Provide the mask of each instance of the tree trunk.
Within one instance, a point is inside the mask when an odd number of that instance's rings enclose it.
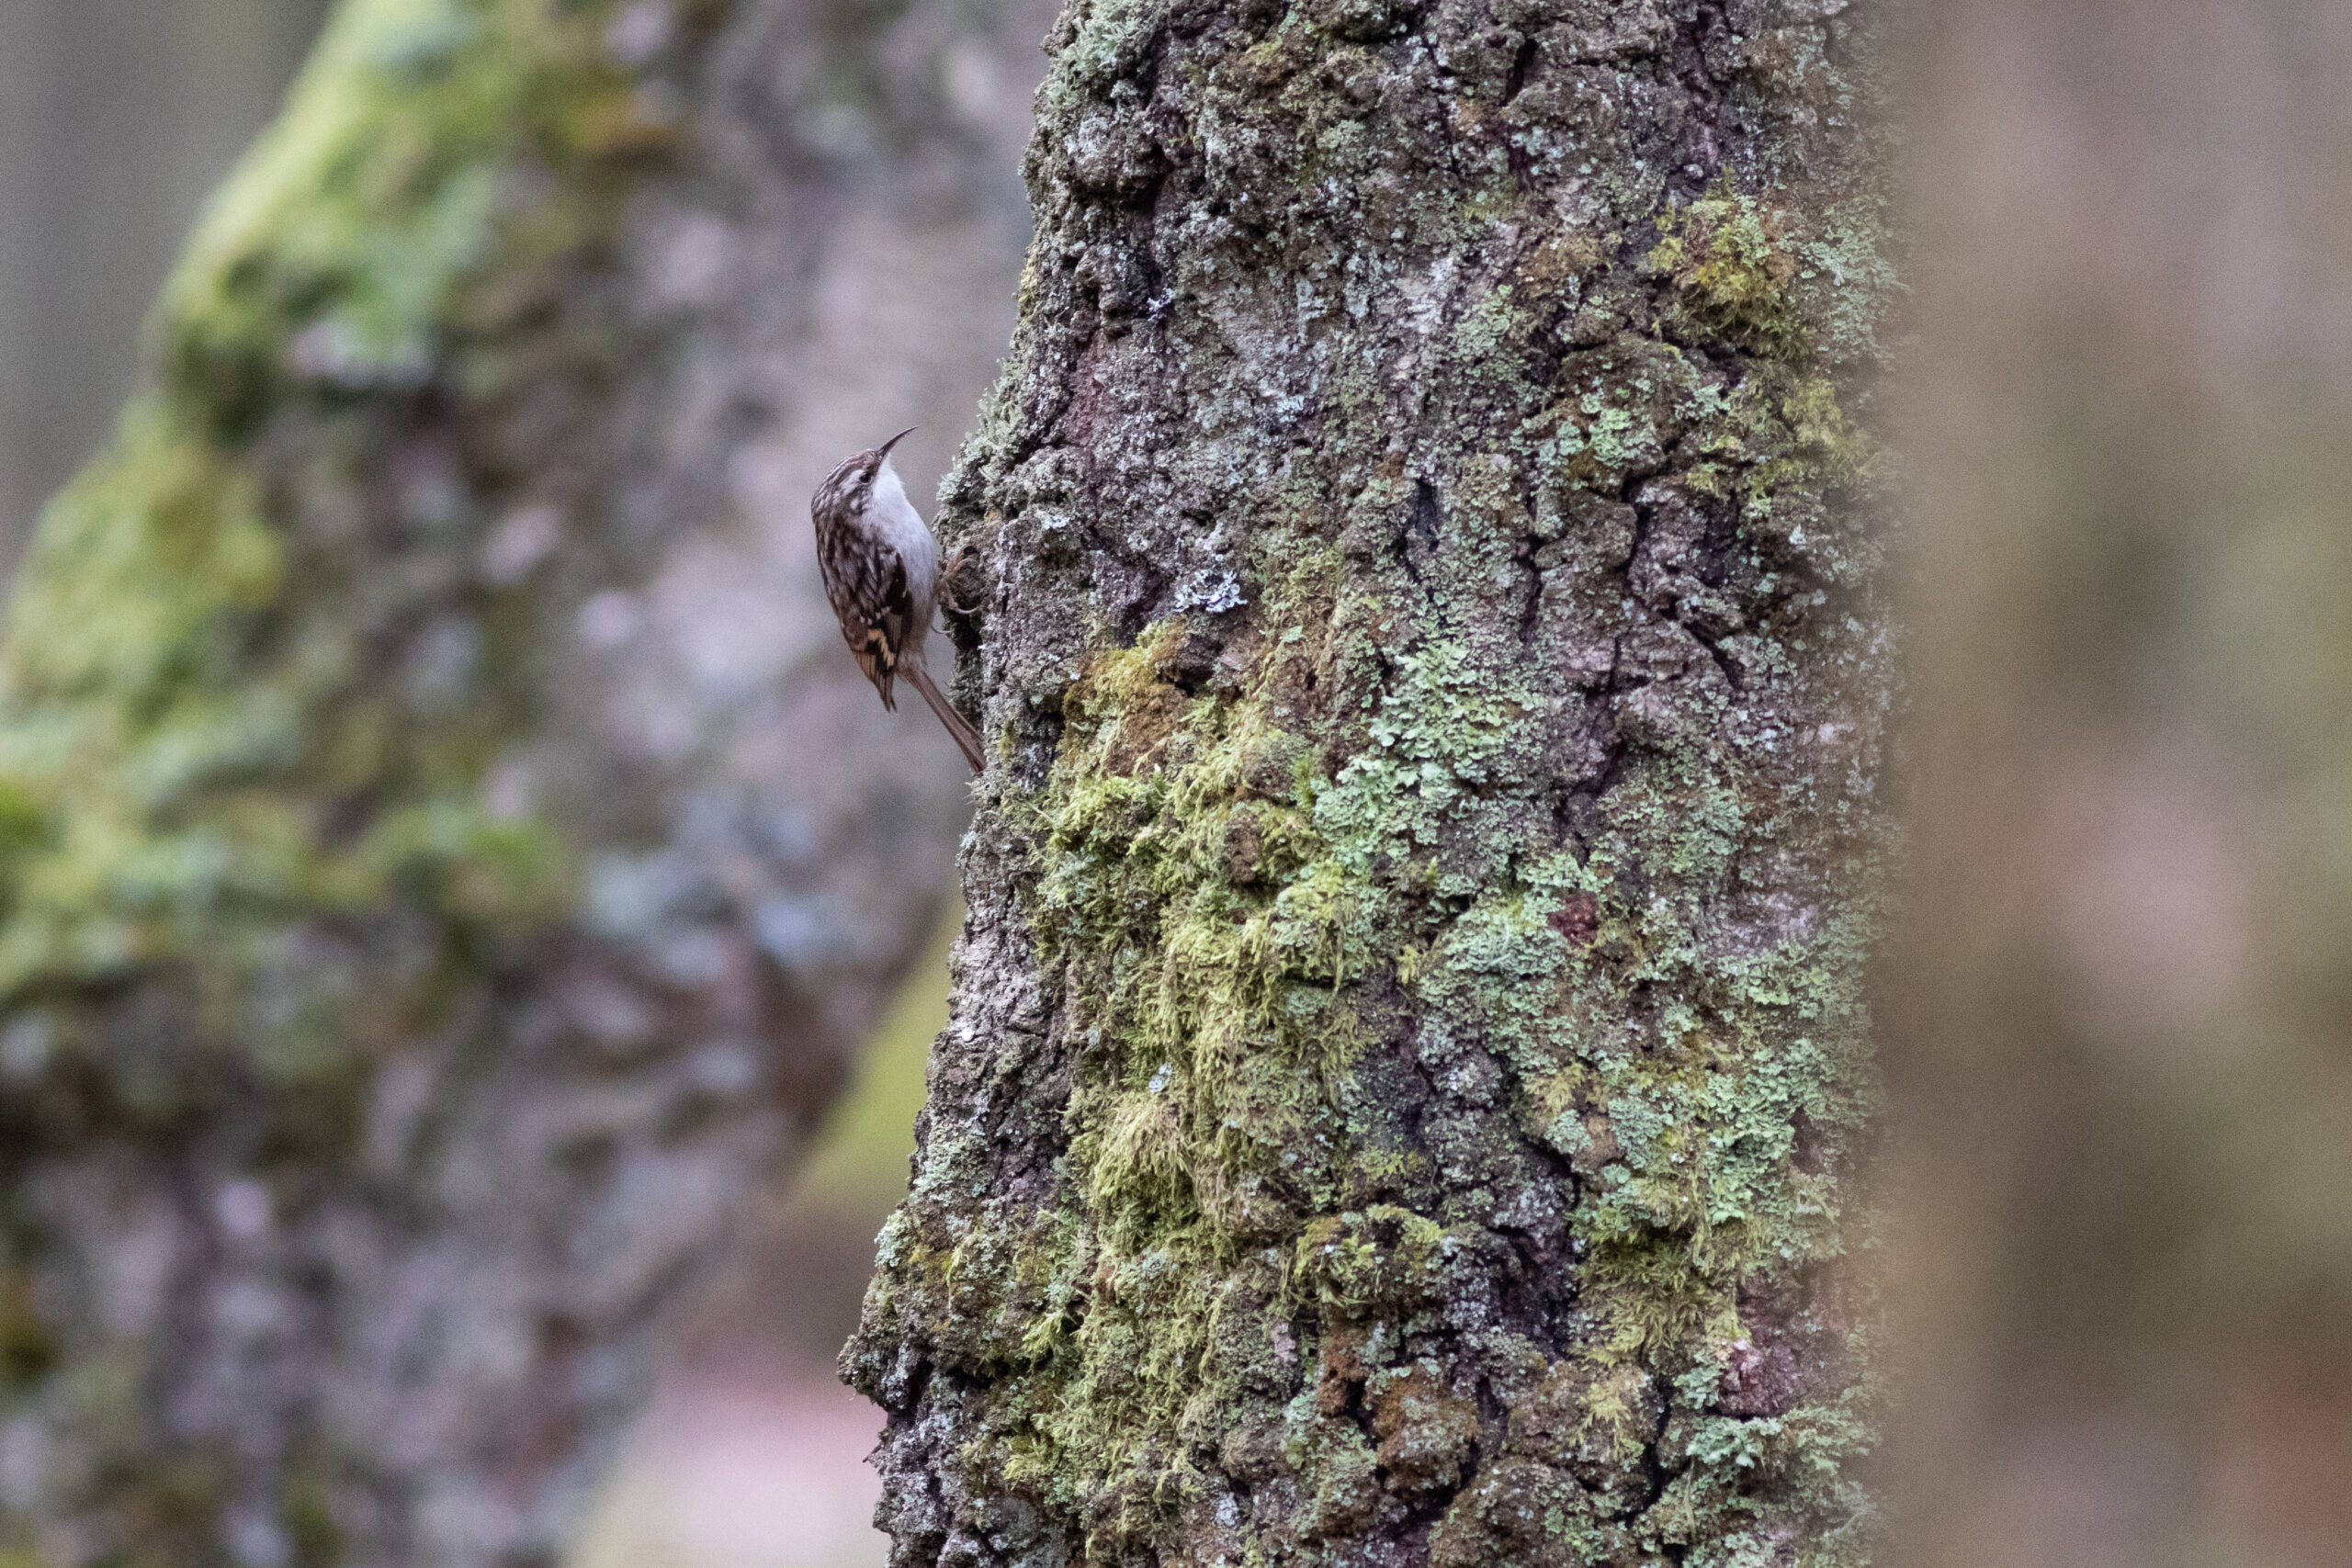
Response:
[[[1013,167],[1028,49],[1045,17],[921,1],[891,15],[775,0],[733,6],[348,0],[277,122],[216,200],[161,306],[156,384],[126,412],[111,449],[51,505],[17,590],[0,700],[0,1549],[58,1563],[545,1562],[642,1390],[661,1325],[775,1155],[792,1150],[834,1093],[848,1052],[927,931],[965,812],[963,763],[933,726],[883,714],[842,650],[812,567],[805,497],[836,457],[912,419],[956,429],[995,362],[1026,224]]]
[[[1883,820],[1875,786],[1890,682],[1860,407],[1890,276],[1877,239],[1867,6],[1824,3],[1129,5],[1075,0],[1057,28],[1029,165],[1036,226],[1012,362],[945,489],[948,527],[994,574],[971,659],[996,755],[968,851],[955,1020],[935,1048],[912,1195],[888,1225],[847,1373],[890,1412],[881,1460],[895,1563],[1859,1562],[1872,1510],[1849,1467],[1872,1440],[1866,1303],[1844,1266],[1864,1229],[1853,1168],[1874,1094],[1860,978]]]

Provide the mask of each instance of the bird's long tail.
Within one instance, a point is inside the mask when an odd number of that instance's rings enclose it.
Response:
[[[976,775],[984,772],[984,758],[980,737],[974,728],[937,688],[924,665],[914,661],[901,666],[900,671],[914,687],[951,735]]]

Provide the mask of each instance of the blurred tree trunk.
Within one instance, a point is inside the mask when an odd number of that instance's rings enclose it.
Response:
[[[538,0],[347,0],[277,122],[213,204],[159,308],[153,388],[126,410],[109,450],[51,505],[17,588],[0,676],[0,1549],[55,1563],[513,1563],[548,1562],[642,1389],[660,1327],[763,1168],[797,1145],[834,1093],[848,1052],[926,933],[966,811],[961,763],[933,727],[883,715],[842,650],[809,562],[805,496],[838,454],[922,419],[935,462],[995,363],[1026,224],[1013,168],[1038,14],[942,4],[560,5]]]
[[[1863,403],[1890,276],[1879,244],[1868,6],[1823,2],[1541,6],[1313,0],[1296,7],[1072,2],[1057,28],[1029,166],[1037,227],[1012,362],[946,488],[950,525],[994,574],[974,666],[999,754],[972,837],[955,1020],[935,1049],[913,1192],[888,1226],[847,1372],[890,1412],[881,1462],[895,1562],[1851,1562],[1863,1557],[1872,1509],[1849,1466],[1872,1441],[1868,1301],[1843,1264],[1865,1229],[1853,1170],[1874,1093],[1860,984],[1883,820],[1875,785],[1890,682]]]

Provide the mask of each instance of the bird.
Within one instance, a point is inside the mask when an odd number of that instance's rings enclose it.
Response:
[[[894,680],[904,676],[950,733],[976,776],[985,770],[978,733],[939,689],[928,671],[923,648],[945,579],[937,539],[907,498],[903,483],[888,461],[891,448],[915,427],[909,427],[877,447],[854,454],[835,468],[812,496],[811,509],[820,575],[846,643],[888,710],[895,713]]]

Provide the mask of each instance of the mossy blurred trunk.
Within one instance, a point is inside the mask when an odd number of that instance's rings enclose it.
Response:
[[[1891,275],[1882,254],[1871,103],[1875,7],[1827,0],[1243,5],[1071,0],[1057,28],[1029,168],[1036,226],[1012,362],[946,487],[948,533],[973,547],[991,579],[963,670],[996,751],[970,844],[955,1020],[935,1047],[913,1192],[888,1226],[847,1372],[890,1413],[881,1461],[895,1562],[1833,1563],[1862,1560],[1873,1511],[1850,1466],[1872,1443],[1871,1304],[1846,1264],[1868,1231],[1855,1168],[1875,1096],[1860,977],[1882,847],[1881,747],[1891,687],[1866,402]]]
[[[0,681],[0,1555],[48,1563],[514,1563],[548,1562],[645,1384],[662,1325],[757,1181],[824,1111],[857,1037],[927,933],[966,813],[961,763],[933,728],[883,714],[842,651],[810,562],[805,496],[838,455],[911,421],[958,429],[1001,348],[1026,221],[1014,169],[1039,16],[998,6],[347,0],[275,124],[211,206],[159,308],[152,375],[105,453],[50,506],[16,589]]]

